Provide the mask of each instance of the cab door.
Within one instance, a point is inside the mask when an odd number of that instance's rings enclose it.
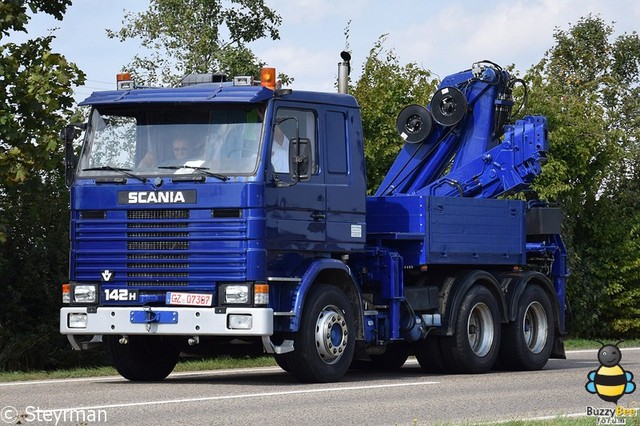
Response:
[[[318,110],[311,105],[298,106],[294,103],[274,103],[271,124],[267,133],[269,150],[267,154],[270,160],[266,168],[265,204],[266,208],[266,244],[268,249],[304,251],[321,251],[325,249],[326,233],[326,192],[324,178],[318,167]],[[298,167],[295,158],[304,158],[305,165]]]

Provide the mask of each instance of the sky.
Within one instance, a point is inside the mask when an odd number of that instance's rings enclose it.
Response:
[[[281,15],[280,40],[262,40],[249,44],[255,55],[269,65],[294,78],[293,89],[334,91],[340,52],[346,48],[345,28],[349,28],[348,47],[352,56],[352,80],[358,79],[364,61],[379,38],[386,34],[384,49],[394,51],[401,65],[414,62],[441,78],[462,70],[469,69],[474,62],[487,59],[504,66],[512,64],[522,73],[538,62],[554,44],[553,32],[557,29],[567,30],[581,18],[591,14],[614,26],[615,35],[637,31],[640,26],[640,3],[636,0],[344,0],[265,0],[266,4]],[[95,90],[110,90],[115,88],[115,75],[142,49],[139,41],[133,40],[124,43],[106,36],[106,28],[116,30],[121,27],[125,11],[140,12],[148,7],[146,0],[73,0],[62,22],[42,14],[34,15],[27,27],[29,34],[15,33],[0,43],[24,41],[26,37],[54,34],[53,50],[64,55],[87,74],[86,85],[75,89],[75,97],[79,102]]]

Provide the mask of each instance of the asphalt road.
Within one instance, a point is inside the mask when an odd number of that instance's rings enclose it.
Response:
[[[418,425],[438,423],[474,423],[562,416],[585,416],[588,407],[611,408],[615,406],[586,391],[587,373],[600,367],[595,350],[568,352],[568,360],[551,360],[543,370],[534,372],[494,372],[482,375],[430,375],[422,373],[414,359],[410,359],[401,370],[392,373],[384,372],[351,371],[342,382],[330,384],[301,384],[279,368],[261,368],[172,374],[164,381],[156,383],[131,383],[119,377],[111,377],[8,383],[0,383],[0,424],[22,424],[197,425]],[[640,348],[623,349],[622,367],[640,378]],[[640,399],[640,390],[622,396],[618,404],[627,407],[637,407]]]

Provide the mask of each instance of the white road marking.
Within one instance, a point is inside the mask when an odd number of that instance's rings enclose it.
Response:
[[[155,405],[210,401],[252,398],[258,397],[281,396],[287,395],[306,394],[332,392],[338,392],[358,390],[393,388],[414,386],[435,385],[441,382],[429,381],[424,381],[420,382],[402,383],[377,385],[334,387],[330,388],[304,389],[292,391],[283,391],[245,394],[229,395],[206,397],[148,401],[92,406],[60,408],[48,410],[54,412],[60,411],[87,410],[93,410],[115,408],[138,407]]]
[[[568,353],[596,353],[600,350],[598,349],[586,349],[582,350],[577,350],[565,351]],[[633,347],[631,348],[619,348],[622,352],[631,351],[636,351],[640,350],[640,347]]]

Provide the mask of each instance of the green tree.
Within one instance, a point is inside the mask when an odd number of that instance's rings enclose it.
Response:
[[[636,33],[613,37],[613,28],[598,17],[586,16],[566,30],[556,29],[554,35],[556,42],[541,61],[526,74],[530,84],[529,109],[548,117],[551,145],[549,161],[535,187],[542,196],[559,202],[565,211],[565,235],[570,251],[571,276],[568,291],[575,315],[575,330],[578,334],[606,336],[609,332],[619,335],[639,334],[640,330],[640,308],[636,301],[640,295],[639,243],[638,158],[639,115],[640,41]]]
[[[84,74],[73,64],[51,50],[52,36],[30,39],[23,44],[7,43],[0,45],[0,294],[4,295],[0,314],[0,369],[42,368],[56,366],[62,360],[61,347],[69,348],[58,333],[57,312],[59,305],[59,284],[66,275],[67,260],[68,194],[64,185],[62,160],[63,156],[59,135],[60,130],[67,120],[73,103],[71,86],[84,84]],[[0,5],[0,40],[14,31],[26,32],[29,14],[43,12],[61,19],[71,0],[5,0]]]
[[[365,144],[365,155],[367,163],[367,183],[370,192],[374,192],[381,182],[403,145],[402,140],[396,129],[396,119],[401,110],[409,104],[427,105],[437,87],[437,80],[433,78],[430,72],[413,63],[401,66],[394,50],[384,50],[385,35],[382,35],[371,50],[363,66],[361,75],[352,92],[360,104],[363,124],[363,133]]]
[[[126,12],[123,22],[123,27],[119,31],[107,30],[107,36],[124,41],[130,39],[139,39],[149,52],[149,56],[136,55],[133,60],[126,68],[133,73],[138,81],[151,85],[162,83],[175,83],[185,73],[221,72],[230,75],[258,75],[258,70],[262,64],[246,46],[246,44],[267,36],[274,40],[279,39],[278,27],[281,22],[281,17],[264,4],[264,0],[233,0],[229,2],[218,0],[151,0],[148,11],[140,13]]]
[[[5,185],[22,181],[30,174],[43,169],[51,169],[61,159],[56,154],[59,147],[59,131],[74,102],[72,87],[84,84],[84,74],[73,64],[68,62],[63,56],[51,51],[52,36],[31,39],[23,44],[7,43],[0,46],[0,184]],[[0,16],[4,17],[0,22],[0,40],[12,31],[24,31],[29,18],[27,11],[28,6],[32,13],[41,12],[49,13],[60,20],[71,0],[46,1],[34,0],[32,1],[3,1],[0,7]]]

